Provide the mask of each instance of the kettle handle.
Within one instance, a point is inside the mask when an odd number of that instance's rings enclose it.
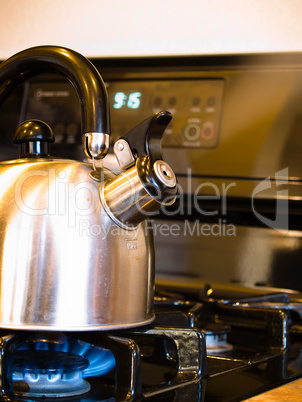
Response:
[[[32,77],[42,73],[58,73],[67,78],[72,84],[76,90],[81,105],[82,127],[84,150],[87,156],[99,159],[105,156],[109,147],[110,123],[109,107],[107,91],[101,76],[98,71],[90,61],[80,54],[72,50],[66,48],[55,46],[37,46],[20,52],[0,64],[0,105],[18,85]]]

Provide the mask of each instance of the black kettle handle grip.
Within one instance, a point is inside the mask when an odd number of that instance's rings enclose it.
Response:
[[[82,125],[82,134],[91,133],[103,135],[102,139],[103,143],[99,146],[105,148],[100,151],[105,155],[109,147],[110,124],[110,117],[108,99],[106,88],[101,76],[98,71],[88,59],[73,50],[56,46],[37,46],[20,52],[0,64],[0,105],[18,85],[32,77],[42,73],[57,73],[67,78],[72,84],[76,90],[81,105]]]
[[[162,153],[161,141],[166,128],[172,118],[171,112],[166,111],[161,111],[149,117],[126,133],[122,138],[126,140],[130,147],[132,152],[138,156],[148,155],[152,164],[157,160],[163,160]]]

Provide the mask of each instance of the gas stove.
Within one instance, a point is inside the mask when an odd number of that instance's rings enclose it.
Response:
[[[218,285],[181,286],[163,282],[157,286],[155,297],[156,318],[152,325],[131,330],[108,332],[37,333],[21,331],[1,331],[2,398],[9,401],[60,401],[64,402],[153,400],[174,401],[178,400],[203,401],[239,401],[286,383],[302,376],[302,295],[298,292],[275,289],[258,289],[242,287],[222,287]]]

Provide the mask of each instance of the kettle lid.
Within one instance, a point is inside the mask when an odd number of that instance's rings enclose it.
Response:
[[[54,141],[54,135],[52,130],[49,125],[44,122],[40,120],[27,120],[20,124],[17,128],[15,133],[13,142],[16,144],[20,144],[19,157],[44,157],[49,155],[49,143]]]

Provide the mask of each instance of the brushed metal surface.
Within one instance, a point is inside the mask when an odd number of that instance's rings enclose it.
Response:
[[[157,160],[151,168],[150,158],[144,157],[137,160],[135,165],[120,173],[115,180],[107,181],[100,188],[100,196],[103,207],[111,218],[120,226],[125,229],[133,229],[141,222],[158,211],[161,205],[170,205],[175,202],[176,196],[165,192],[166,189],[177,190],[177,180],[171,168],[163,161]],[[161,184],[161,188],[156,184],[154,178]]]
[[[60,159],[42,158],[37,160],[30,158],[0,163],[0,327],[38,330],[103,330],[136,326],[149,323],[153,318],[154,249],[151,229],[148,221],[139,225],[135,230],[127,231],[118,226],[111,220],[103,209],[99,197],[99,184],[88,178],[92,165]],[[109,170],[101,169],[104,181],[115,177]]]

